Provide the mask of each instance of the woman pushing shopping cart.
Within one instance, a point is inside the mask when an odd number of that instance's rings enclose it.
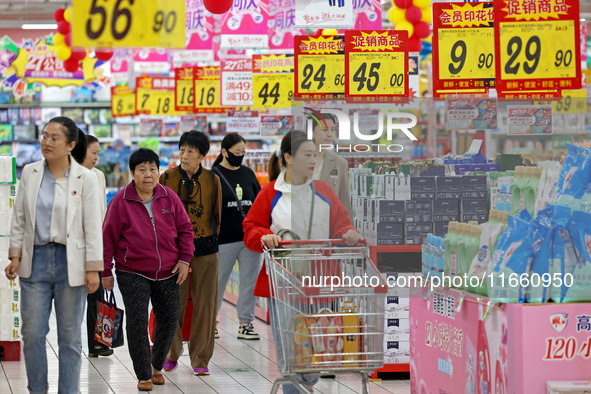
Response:
[[[313,180],[315,145],[301,132],[290,132],[283,138],[280,149],[269,164],[270,182],[260,192],[243,223],[246,246],[253,251],[262,252],[265,246],[265,263],[259,274],[254,295],[268,298],[272,331],[276,345],[278,364],[282,376],[274,386],[274,392],[282,382],[285,394],[311,391],[320,374],[328,372],[362,372],[366,374],[382,365],[383,311],[385,288],[377,270],[369,260],[364,247],[353,247],[360,239],[359,233],[352,225],[347,211],[336,195],[326,183]],[[371,297],[364,296],[369,290],[340,289],[333,291],[312,286],[322,276],[341,275],[344,268],[353,275],[377,275],[380,284],[371,290],[381,290],[380,297],[373,291]],[[344,246],[341,253],[334,243],[322,241],[309,247],[299,242],[279,245],[284,240],[312,239],[321,240],[337,237]],[[279,163],[284,169],[279,173]],[[346,350],[349,356],[342,355]]]

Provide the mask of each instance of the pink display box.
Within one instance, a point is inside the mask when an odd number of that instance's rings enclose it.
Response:
[[[437,291],[424,298],[429,289],[421,288],[414,294],[411,290],[410,313],[411,392],[420,394],[471,393],[483,394],[528,393],[546,393],[546,381],[559,380],[591,380],[591,303],[557,304],[509,304],[492,306],[488,299],[471,294],[454,290]],[[461,309],[456,307],[461,301]]]

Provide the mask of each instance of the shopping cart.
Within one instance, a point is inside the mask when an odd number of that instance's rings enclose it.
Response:
[[[273,249],[263,247],[272,300],[270,300],[283,349],[282,360],[278,360],[282,377],[276,379],[271,392],[276,393],[280,384],[291,383],[303,393],[309,393],[308,389],[295,378],[299,375],[312,375],[353,373],[362,375],[363,393],[369,393],[369,374],[383,366],[384,353],[383,348],[385,295],[387,291],[385,283],[374,263],[370,260],[366,243],[362,242],[354,246],[345,246],[342,240],[300,241],[280,241],[280,247]]]

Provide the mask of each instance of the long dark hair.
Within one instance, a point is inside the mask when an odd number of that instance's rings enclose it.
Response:
[[[279,151],[272,154],[268,164],[268,171],[269,183],[277,179],[281,171],[281,167],[285,165],[284,155],[288,152],[292,156],[296,154],[302,143],[307,142],[308,140],[306,134],[301,131],[290,131],[282,139]]]
[[[221,143],[221,148],[228,150],[238,143],[242,142],[246,143],[246,140],[242,136],[237,133],[231,133],[226,135],[223,139]],[[214,162],[212,167],[219,165],[223,160],[223,156],[221,152],[220,153]]]
[[[74,121],[67,117],[59,116],[53,118],[45,125],[44,129],[51,123],[56,123],[62,125],[64,128],[64,132],[68,144],[75,141],[75,146],[71,152],[71,156],[80,164],[82,165],[85,159],[87,151],[87,142],[85,133],[80,129],[79,129]]]

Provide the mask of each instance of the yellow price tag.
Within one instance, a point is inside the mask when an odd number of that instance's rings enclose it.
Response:
[[[526,23],[500,23],[500,53],[501,77],[506,80],[547,79],[576,78],[576,63],[580,61],[575,55],[575,45],[579,45],[578,37],[575,37],[575,31],[574,20],[559,20],[557,21],[550,21]]]
[[[185,0],[73,0],[73,10],[72,43],[74,47],[152,47],[185,48]]]
[[[298,60],[297,76],[298,90],[300,94],[339,94],[343,95],[345,91],[345,59],[344,55],[299,55]]]
[[[150,110],[150,115],[176,115],[177,113],[174,106],[175,98],[175,92],[168,90],[153,90],[149,100]]]
[[[176,92],[175,97],[175,101],[176,109],[180,111],[185,111],[192,112],[194,105],[194,87],[193,80],[177,80],[175,88]]]
[[[253,74],[253,94],[254,92],[253,108],[287,108],[291,107],[291,102],[293,97],[294,81],[294,73],[276,73],[274,74]]]
[[[553,114],[565,114],[586,113],[587,111],[586,90],[562,90],[560,94],[561,96],[560,100],[533,102],[537,105],[546,105],[551,104],[553,109]]]
[[[194,80],[194,107],[197,109],[205,109],[220,108],[220,79],[212,79],[210,80]]]
[[[353,52],[349,54],[349,66],[348,79],[349,95],[365,95],[369,96],[382,95],[406,95],[405,85],[405,57],[403,52],[359,53],[361,52]]]
[[[495,71],[494,54],[495,50],[494,31],[490,26],[485,28],[443,29],[438,29],[438,42],[439,50],[438,63],[439,79],[445,80],[452,79],[495,79]]]
[[[111,104],[111,108],[113,117],[128,116],[133,116],[136,114],[135,105],[135,92],[128,90],[124,92],[119,93],[112,89]]]
[[[151,100],[150,101],[152,91],[151,88],[141,87],[138,86],[136,89],[136,114],[150,114]]]

